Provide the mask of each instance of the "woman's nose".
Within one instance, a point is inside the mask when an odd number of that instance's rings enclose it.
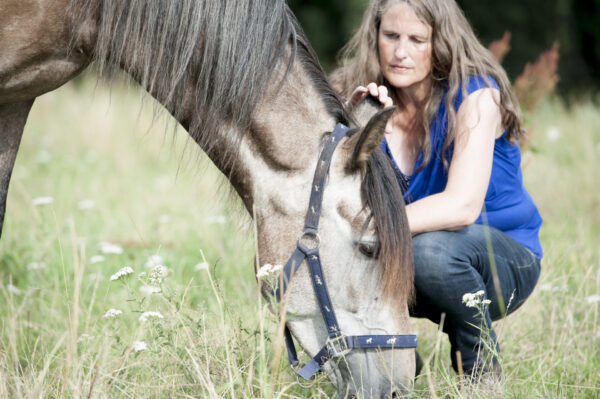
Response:
[[[407,44],[405,39],[400,39],[397,43],[396,45],[394,54],[396,58],[402,59],[406,57],[407,55]]]

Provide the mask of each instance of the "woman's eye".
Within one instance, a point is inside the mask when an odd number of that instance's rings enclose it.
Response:
[[[379,253],[379,247],[377,243],[372,243],[360,242],[356,245],[358,245],[358,249],[360,253],[369,258],[371,258],[375,259],[378,257]]]

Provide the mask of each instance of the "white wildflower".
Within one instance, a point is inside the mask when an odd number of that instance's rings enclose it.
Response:
[[[256,274],[256,277],[260,279],[266,277],[271,273],[273,269],[273,265],[267,263],[260,268],[259,269]]]
[[[595,303],[600,302],[600,295],[591,295],[586,298],[586,300],[588,304],[592,304]]]
[[[271,273],[275,273],[278,272],[283,269],[283,265],[277,264],[275,265],[273,265],[271,269]]]
[[[111,308],[104,314],[103,318],[114,318],[122,314],[122,311],[117,309]]]
[[[159,293],[161,292],[161,289],[158,287],[146,285],[144,285],[140,287],[140,291],[142,294],[149,295]]]
[[[95,204],[93,200],[89,199],[85,199],[78,202],[78,208],[81,210],[87,210],[91,209],[95,207]]]
[[[546,135],[549,141],[554,142],[558,140],[560,138],[561,134],[560,130],[555,126],[549,126],[546,132]]]
[[[482,299],[484,294],[484,290],[480,290],[475,293],[465,293],[462,298],[462,302],[468,307],[475,307],[480,304],[482,303]]]
[[[196,264],[194,268],[197,271],[204,270],[208,270],[209,268],[209,264],[206,262],[201,262],[197,264]]]
[[[135,353],[140,351],[147,350],[147,345],[145,342],[141,341],[135,341],[132,343],[132,347]]]
[[[164,260],[163,257],[157,254],[155,254],[149,256],[145,264],[145,267],[150,268],[163,264]]]
[[[144,322],[148,319],[151,318],[163,319],[164,318],[162,314],[158,312],[151,311],[147,311],[147,312],[142,313],[139,318],[139,321]]]
[[[32,271],[36,270],[40,270],[45,269],[47,265],[46,264],[45,262],[32,262],[27,265],[27,269]]]
[[[88,279],[92,281],[98,280],[102,280],[104,279],[104,275],[100,273],[92,273],[88,275]]]
[[[481,303],[484,305],[489,305],[491,302],[491,300],[487,299],[484,300],[483,299]]]
[[[110,277],[110,281],[115,281],[121,279],[121,278],[133,273],[134,272],[132,268],[130,267],[123,267],[125,268],[121,268],[118,272],[114,274]]]
[[[35,206],[39,206],[52,204],[54,200],[53,201],[53,197],[46,196],[44,197],[37,197],[32,200],[32,204]]]
[[[50,162],[51,158],[52,158],[49,152],[43,149],[37,153],[36,162],[42,164],[44,164]]]
[[[542,291],[551,291],[552,289],[552,285],[550,284],[543,284],[539,286],[539,290]]]
[[[215,216],[214,216],[206,218],[206,223],[209,224],[225,224],[227,221],[226,217],[222,215],[217,215]]]
[[[161,224],[166,224],[170,222],[171,220],[171,216],[166,214],[162,214],[164,215],[160,215],[158,221]]]
[[[77,339],[77,343],[79,343],[90,340],[94,338],[95,337],[84,333]]]
[[[7,284],[6,289],[11,293],[15,295],[21,295],[21,290],[12,284]]]
[[[150,284],[156,286],[160,285],[167,276],[169,271],[169,269],[163,265],[156,265],[149,274],[149,280]]]
[[[103,262],[105,259],[105,257],[101,255],[95,255],[90,258],[90,263],[93,264]]]
[[[103,242],[99,243],[100,251],[105,254],[122,254],[123,250],[120,246],[107,242]]]

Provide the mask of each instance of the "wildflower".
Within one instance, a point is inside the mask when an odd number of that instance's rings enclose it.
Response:
[[[542,291],[551,291],[552,289],[552,285],[550,284],[543,284],[539,286],[539,289]]]
[[[555,126],[549,126],[546,132],[547,137],[549,141],[553,142],[557,141],[560,137],[561,134],[559,129]]]
[[[80,343],[85,341],[90,340],[94,338],[95,337],[84,333],[77,339],[77,343]]]
[[[36,162],[42,164],[44,164],[50,162],[51,158],[52,158],[49,152],[43,149],[39,151],[36,158]]]
[[[600,302],[600,295],[591,295],[586,298],[586,300],[588,304],[592,304],[595,303]]]
[[[277,264],[278,265],[273,265],[271,269],[271,273],[279,272],[279,271],[283,269],[283,265]]]
[[[35,206],[48,205],[53,203],[53,198],[48,196],[44,197],[37,197],[32,200],[32,204]]]
[[[46,263],[44,262],[32,262],[27,265],[27,269],[32,271],[35,270],[41,270],[46,268]]]
[[[164,260],[161,255],[156,254],[149,256],[149,257],[145,264],[145,267],[150,268],[163,264]]]
[[[81,210],[88,210],[94,208],[95,204],[93,200],[89,199],[85,199],[78,202],[78,208]]]
[[[147,345],[145,342],[141,341],[135,341],[132,343],[132,347],[135,353],[140,351],[147,350]]]
[[[114,274],[110,277],[110,281],[115,281],[121,279],[121,278],[133,273],[134,272],[132,268],[130,267],[123,267],[125,268],[121,268],[118,272]]]
[[[161,215],[160,214],[158,221],[161,224],[166,224],[170,222],[171,221],[171,217],[169,215],[165,214]]]
[[[201,262],[197,264],[196,264],[194,268],[197,271],[204,270],[208,270],[209,268],[209,264],[206,262]]]
[[[107,242],[102,242],[98,245],[100,246],[100,251],[105,254],[122,254],[123,250],[120,246]]]
[[[158,287],[146,285],[144,285],[140,287],[140,292],[142,292],[144,294],[149,295],[159,293],[161,292],[161,289]]]
[[[114,318],[122,314],[122,311],[117,309],[111,308],[104,314],[103,318]]]
[[[9,292],[15,295],[21,295],[21,290],[12,284],[7,284],[7,286],[6,287]]]
[[[160,285],[167,276],[169,271],[168,268],[163,265],[156,265],[149,274],[149,280],[150,284],[156,286]]]
[[[148,319],[151,318],[163,319],[164,318],[162,314],[158,312],[150,311],[140,314],[139,321],[144,322]]]
[[[261,279],[262,278],[266,277],[270,274],[274,272],[274,268],[278,267],[276,266],[278,265],[274,266],[270,264],[266,264],[259,268],[259,269],[256,274],[257,278]]]
[[[92,273],[88,275],[88,279],[92,281],[99,280],[103,280],[104,278],[104,276],[100,273]]]
[[[217,215],[215,216],[214,216],[206,218],[206,222],[209,224],[225,224],[227,221],[226,217],[222,215]]]
[[[105,257],[101,255],[95,255],[90,258],[90,263],[93,264],[103,262],[105,259]]]
[[[480,290],[475,293],[465,293],[462,298],[462,302],[468,307],[475,307],[480,304],[482,303],[482,299],[484,294],[484,290]]]

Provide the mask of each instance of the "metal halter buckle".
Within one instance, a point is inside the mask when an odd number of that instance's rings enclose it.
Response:
[[[305,247],[311,250],[317,249],[320,247],[321,241],[320,237],[318,233],[306,232],[305,232],[298,238],[297,243],[298,245],[302,244]],[[306,243],[310,243],[314,244],[313,246],[309,245]]]
[[[340,357],[344,356],[350,352],[352,348],[349,348],[346,339],[346,335],[341,334],[333,338],[328,338],[326,342],[327,349],[329,354],[331,358]]]

